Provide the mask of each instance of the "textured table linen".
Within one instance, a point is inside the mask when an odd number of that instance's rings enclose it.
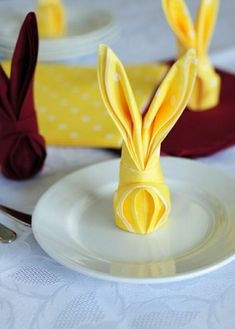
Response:
[[[235,320],[234,308],[235,298],[235,261],[208,275],[182,282],[160,285],[134,285],[108,282],[94,279],[71,271],[58,264],[44,253],[35,241],[30,228],[26,228],[7,219],[4,215],[0,214],[0,221],[15,229],[19,237],[12,245],[0,245],[0,328],[9,329],[82,329],[157,329],[176,329],[180,328],[201,329],[233,329]],[[160,21],[163,25],[157,27],[158,17],[162,15],[159,0],[131,1],[129,8],[124,1],[101,1],[96,3],[104,7],[109,5],[110,10],[117,14],[123,24],[123,37],[115,48],[125,62],[151,61],[161,59],[165,53],[167,57],[175,56],[172,34],[161,16]],[[0,201],[25,211],[31,211],[39,198],[49,186],[68,173],[86,165],[113,158],[115,154],[108,151],[95,149],[63,148],[50,147],[44,169],[41,174],[31,180],[23,182],[10,181],[0,175]],[[224,32],[230,23],[235,29],[235,23],[231,23],[234,15],[235,7],[229,0],[223,2],[212,49],[212,62],[225,69],[235,67],[235,53],[232,48],[234,36]],[[235,146],[213,155],[197,160],[218,168],[235,176]],[[96,55],[81,60],[85,63],[95,64]],[[157,33],[166,36],[157,42],[152,41]],[[132,20],[133,12],[141,18]],[[142,29],[149,22],[148,28]],[[94,2],[83,1],[90,4]],[[230,46],[229,50],[223,49]],[[140,49],[136,54],[135,49]]]

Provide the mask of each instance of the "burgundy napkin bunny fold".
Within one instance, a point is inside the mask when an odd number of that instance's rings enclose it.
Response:
[[[21,28],[14,52],[12,60],[10,77],[8,78],[0,64],[0,164],[3,175],[9,178],[16,179],[26,179],[36,174],[43,166],[46,155],[45,143],[44,139],[39,133],[34,103],[33,90],[33,79],[37,61],[38,49],[38,33],[36,17],[34,13],[29,13],[26,17]]]

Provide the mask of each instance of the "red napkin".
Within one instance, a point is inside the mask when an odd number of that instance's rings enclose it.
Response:
[[[0,158],[0,162],[3,175],[9,178],[16,179],[23,179],[28,178],[36,174],[42,167],[46,157],[45,142],[43,138],[39,133],[36,114],[34,105],[33,90],[33,80],[35,68],[37,60],[38,48],[38,31],[35,13],[29,13],[26,17],[19,34],[12,60],[10,78],[8,78],[0,64]]]
[[[219,70],[217,71],[221,78],[221,90],[220,101],[217,107],[204,112],[194,112],[186,109],[166,138],[163,142],[161,148],[163,154],[192,158],[209,155],[213,153],[233,145],[235,145],[235,79],[235,75]]]

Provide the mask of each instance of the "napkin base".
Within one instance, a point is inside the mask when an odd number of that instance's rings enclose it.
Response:
[[[233,88],[235,85],[235,75],[218,69],[216,71],[221,78],[221,91],[219,105],[207,111],[199,112],[192,111],[186,108],[182,115],[177,122],[162,144],[161,149],[163,154],[192,158],[209,155],[235,144],[235,94]]]

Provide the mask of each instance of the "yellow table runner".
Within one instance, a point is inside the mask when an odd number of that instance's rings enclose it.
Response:
[[[117,148],[121,146],[122,140],[120,134],[115,125],[109,116],[102,102],[98,87],[96,67],[71,66],[67,66],[47,64],[38,64],[35,77],[35,100],[39,123],[40,131],[45,138],[47,143],[52,145],[71,146],[84,146]],[[166,73],[168,67],[164,64],[160,65],[147,64],[127,67],[127,73],[130,79],[139,108],[143,109],[149,101],[157,85]],[[10,62],[4,62],[3,67],[9,75]]]

